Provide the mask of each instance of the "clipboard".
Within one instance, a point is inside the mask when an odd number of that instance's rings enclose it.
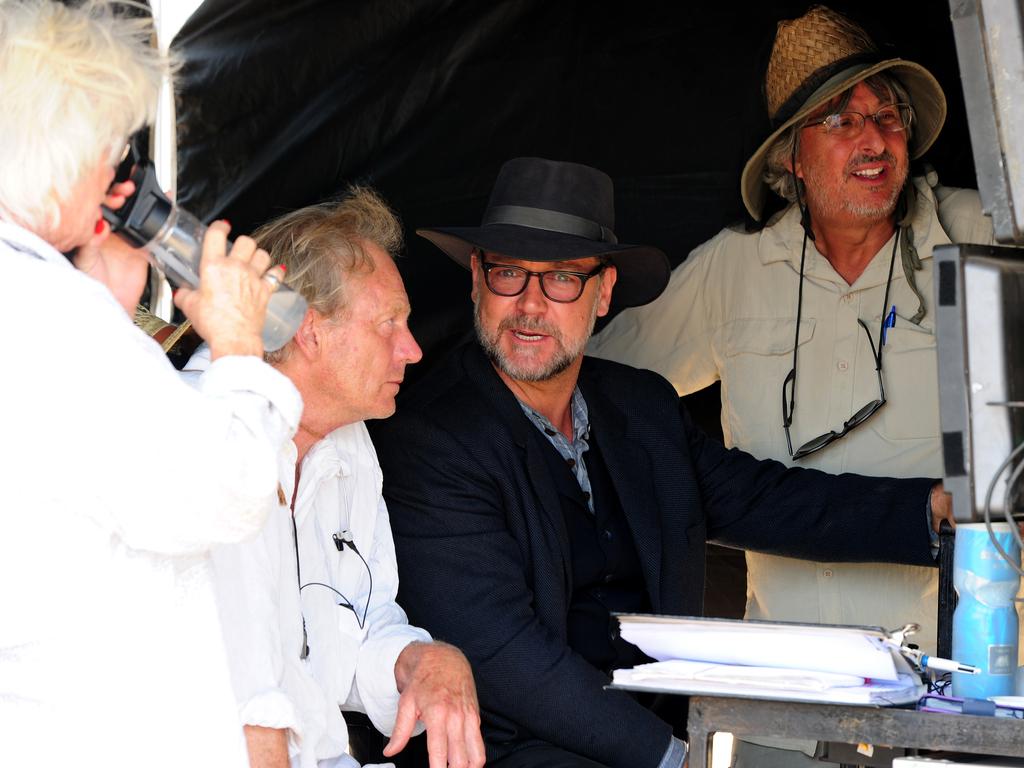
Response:
[[[883,628],[633,614],[618,614],[621,638],[636,645],[656,662],[614,672],[612,688],[686,694],[700,694],[880,706],[915,703],[927,690],[899,650],[899,644]]]

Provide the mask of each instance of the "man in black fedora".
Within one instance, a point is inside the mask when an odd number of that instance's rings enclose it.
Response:
[[[418,231],[471,271],[477,340],[457,348],[375,433],[402,579],[400,599],[412,620],[463,649],[475,669],[489,763],[500,766],[675,766],[685,760],[682,699],[661,701],[605,690],[612,669],[647,661],[637,649],[620,640],[613,611],[701,614],[705,542],[709,537],[734,545],[795,556],[826,551],[837,560],[932,562],[927,510],[934,499],[933,525],[949,512],[947,499],[932,479],[888,480],[796,470],[723,448],[692,426],[671,386],[658,375],[582,355],[596,319],[616,303],[625,306],[650,302],[664,289],[670,271],[665,256],[655,248],[616,242],[611,179],[596,169],[572,163],[521,157],[502,166],[481,226]]]

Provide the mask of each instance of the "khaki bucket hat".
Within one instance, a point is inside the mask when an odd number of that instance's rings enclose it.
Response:
[[[765,77],[764,91],[773,130],[745,165],[741,179],[741,190],[744,204],[755,220],[760,220],[768,188],[763,179],[767,153],[772,144],[791,126],[799,123],[831,99],[871,76],[883,71],[890,71],[908,91],[915,114],[914,134],[909,148],[912,159],[921,156],[937,138],[946,117],[946,101],[940,85],[927,69],[916,63],[898,58],[883,58],[875,45],[862,28],[842,15],[824,6],[816,5],[798,19],[779,22]]]

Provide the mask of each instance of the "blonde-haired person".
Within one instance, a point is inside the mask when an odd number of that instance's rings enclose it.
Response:
[[[387,506],[381,495],[382,473],[364,421],[391,416],[406,367],[422,355],[407,325],[410,305],[395,261],[403,242],[401,222],[380,196],[366,187],[353,187],[337,201],[301,208],[261,227],[253,237],[288,269],[288,284],[307,299],[309,308],[294,340],[269,358],[275,368],[292,380],[306,404],[298,434],[279,456],[281,502],[256,540],[215,548],[212,555],[218,601],[239,711],[243,719],[252,768],[339,768],[378,758],[382,751],[366,728],[349,730],[340,710],[365,714],[377,730],[391,737],[384,754],[391,756],[403,750],[410,736],[424,728],[431,765],[473,768],[485,760],[473,674],[462,652],[412,625],[397,600],[399,577]],[[202,350],[191,359],[187,370],[200,371],[209,365]]]
[[[4,414],[0,517],[0,748],[4,765],[213,766],[245,765],[245,749],[235,712],[210,581],[207,552],[213,543],[241,540],[258,532],[277,496],[276,454],[297,425],[302,402],[292,385],[263,362],[259,331],[272,285],[262,278],[270,258],[244,237],[226,254],[227,225],[215,224],[204,242],[201,290],[181,290],[175,299],[212,346],[214,362],[198,393],[182,383],[155,343],[135,328],[122,305],[129,282],[141,289],[142,261],[114,260],[96,248],[109,233],[100,220],[100,202],[118,207],[132,190],[130,183],[108,190],[126,137],[150,119],[165,61],[148,45],[149,25],[99,1],[73,7],[47,0],[1,0],[0,5],[0,260],[0,319],[6,363],[0,386]],[[75,259],[87,274],[73,268],[62,253],[77,250]]]

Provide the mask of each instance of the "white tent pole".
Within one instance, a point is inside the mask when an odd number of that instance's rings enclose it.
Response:
[[[176,116],[173,89],[169,77],[165,76],[161,87],[152,139],[151,154],[160,184],[173,200],[176,196],[177,166]],[[150,0],[158,49],[163,53],[167,53],[175,36],[203,0]],[[168,282],[162,276],[154,280],[151,290],[151,312],[166,321],[171,321],[174,308]]]

